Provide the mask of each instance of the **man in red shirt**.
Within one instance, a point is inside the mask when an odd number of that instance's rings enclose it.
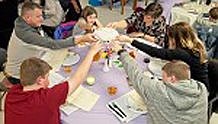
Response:
[[[60,124],[60,114],[59,109],[60,105],[64,104],[67,96],[77,89],[78,87],[83,81],[87,74],[92,63],[93,57],[101,48],[101,43],[95,43],[90,49],[85,58],[73,76],[72,76],[66,81],[51,88],[48,88],[49,82],[48,78],[51,67],[44,61],[37,58],[31,58],[24,60],[21,66],[20,70],[20,74],[21,84],[16,85],[10,89],[6,97],[5,108],[5,124],[17,124],[15,123],[24,124]]]

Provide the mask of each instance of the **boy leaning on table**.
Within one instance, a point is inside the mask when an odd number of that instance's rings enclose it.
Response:
[[[83,81],[87,74],[92,63],[93,56],[102,48],[101,43],[97,43],[91,47],[85,58],[73,76],[72,76],[66,81],[51,88],[48,88],[49,82],[48,78],[51,67],[49,64],[44,61],[37,58],[31,58],[24,60],[21,66],[20,74],[21,84],[16,85],[11,88],[6,96],[5,107],[5,124],[14,124],[18,123],[23,124],[60,124],[60,114],[59,109],[60,105],[64,104],[66,99],[68,95],[75,91],[78,87]]]
[[[203,83],[190,79],[190,67],[185,63],[181,61],[175,61],[167,63],[162,69],[162,80],[153,79],[143,73],[143,71],[138,67],[136,62],[133,58],[129,56],[128,52],[125,51],[127,50],[121,49],[117,44],[113,44],[117,52],[118,50],[118,55],[120,55],[120,59],[123,64],[125,70],[130,80],[133,84],[134,89],[140,94],[147,105],[148,113],[148,124],[207,124],[207,105],[208,107],[207,98],[208,94],[206,88]]]

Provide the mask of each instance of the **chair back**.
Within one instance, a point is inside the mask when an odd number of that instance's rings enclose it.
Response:
[[[54,39],[64,39],[72,35],[72,31],[74,27],[74,26],[76,23],[76,21],[71,21],[69,22],[63,23],[61,24],[55,29],[54,34]]]
[[[218,94],[218,60],[216,59],[210,59],[208,62],[208,73],[210,88],[210,93],[213,94]]]
[[[213,53],[214,51],[213,57],[214,59],[218,59],[218,37],[217,38],[214,46],[214,50]]]
[[[208,99],[208,123],[213,112],[215,112],[218,108],[218,60],[214,59],[212,59],[208,61],[208,75],[209,79],[210,91],[209,91],[210,93]]]

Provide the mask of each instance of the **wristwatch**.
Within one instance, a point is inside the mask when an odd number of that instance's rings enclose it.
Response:
[[[125,49],[120,49],[117,53],[119,56],[124,52],[128,51]]]

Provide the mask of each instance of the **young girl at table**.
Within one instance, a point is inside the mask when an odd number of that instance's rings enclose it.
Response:
[[[162,58],[160,59],[169,60],[180,60],[185,62],[190,65],[191,73],[191,78],[200,81],[205,84],[208,89],[209,87],[208,80],[207,57],[205,48],[203,44],[199,40],[194,32],[194,31],[189,24],[184,22],[180,22],[175,24],[170,27],[167,34],[169,39],[169,49],[153,47],[133,39],[125,35],[119,36],[118,39],[119,41],[123,41],[131,43],[131,45],[148,54],[153,57]]]
[[[96,10],[94,10],[96,9],[90,6],[86,6],[83,10],[81,14],[81,16],[78,21],[74,27],[73,31],[73,35],[79,35],[87,33],[91,33],[94,32],[95,29],[102,27],[102,25],[98,19],[98,15]]]

